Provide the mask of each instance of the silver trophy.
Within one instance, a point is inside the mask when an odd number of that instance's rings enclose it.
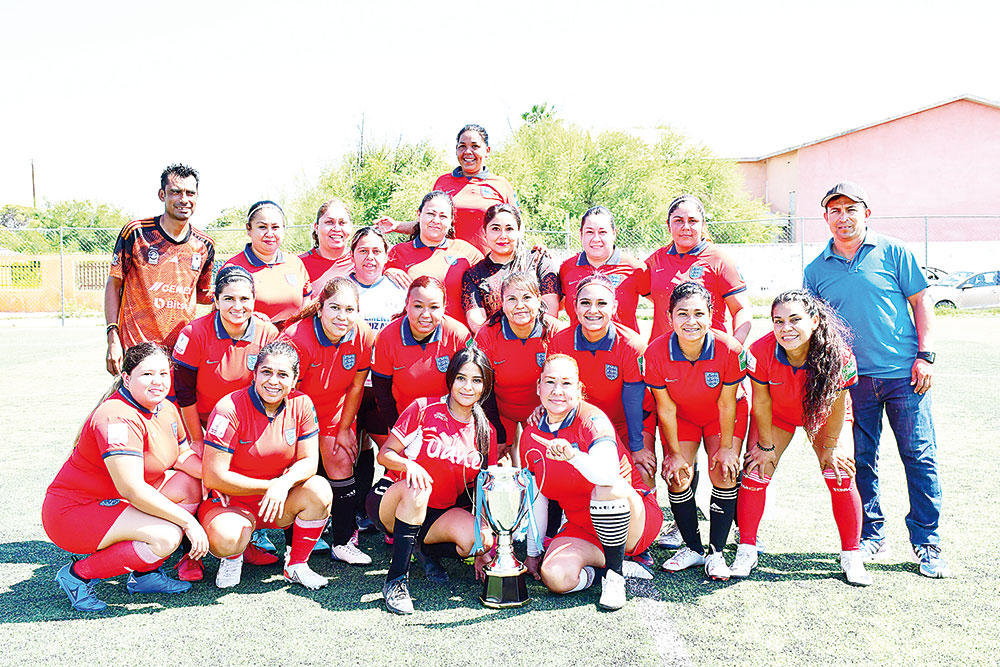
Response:
[[[493,532],[497,534],[496,556],[484,569],[484,580],[481,601],[487,607],[496,608],[519,607],[530,601],[526,585],[526,568],[515,556],[513,550],[513,534],[530,513],[529,491],[531,487],[531,474],[526,469],[498,466],[491,466],[480,472],[477,482],[476,523],[478,528],[481,515],[485,517]]]

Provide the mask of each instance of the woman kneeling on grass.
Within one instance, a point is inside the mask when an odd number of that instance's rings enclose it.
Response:
[[[109,394],[84,422],[73,450],[47,491],[42,510],[42,523],[47,534],[57,546],[71,552],[91,555],[61,567],[55,579],[77,611],[96,612],[108,607],[93,591],[98,580],[130,573],[126,588],[129,593],[180,593],[191,589],[191,583],[172,580],[158,569],[186,536],[191,540],[190,558],[201,559],[209,549],[206,533],[193,514],[201,498],[201,460],[188,446],[181,416],[166,397],[171,384],[169,353],[160,346],[146,341],[125,351],[122,373]]]
[[[252,385],[225,396],[211,413],[205,438],[204,482],[213,492],[211,500],[202,504],[198,514],[207,531],[212,552],[221,559],[216,581],[218,588],[234,587],[240,580],[244,552],[255,528],[284,528],[293,524],[292,540],[285,553],[284,579],[314,589],[326,586],[327,579],[311,570],[306,562],[329,517],[333,493],[327,481],[316,475],[318,464],[318,425],[313,403],[307,395],[293,390],[298,376],[299,360],[295,348],[282,340],[264,345],[258,357]]]
[[[764,510],[766,490],[781,456],[791,440],[797,426],[803,426],[816,454],[831,495],[833,512],[841,540],[840,564],[849,584],[868,586],[873,580],[865,569],[859,547],[861,523],[861,501],[854,479],[853,439],[850,424],[853,420],[848,388],[857,382],[856,362],[848,344],[846,327],[825,303],[801,289],[781,293],[773,302],[771,312],[773,331],[750,346],[749,374],[753,383],[752,413],[757,432],[749,439],[737,509],[740,542],[730,575],[746,578],[757,563],[756,533]]]

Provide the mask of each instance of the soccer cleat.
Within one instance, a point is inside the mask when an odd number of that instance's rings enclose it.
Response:
[[[674,522],[666,526],[661,534],[657,539],[658,546],[671,549],[677,549],[684,546],[684,542],[676,523]]]
[[[848,583],[857,586],[868,586],[872,584],[872,578],[870,573],[865,570],[864,563],[864,555],[861,550],[853,550],[849,551],[842,551],[840,555],[840,564],[841,568],[844,573]]]
[[[251,542],[246,548],[243,553],[243,559],[245,563],[257,566],[264,566],[271,565],[278,562],[279,558],[274,554],[264,550]]]
[[[204,576],[204,566],[201,560],[197,560],[191,559],[186,553],[174,567],[177,571],[178,580],[189,582],[194,582],[203,580]]]
[[[934,578],[947,578],[952,576],[949,566],[945,560],[941,555],[941,551],[939,545],[929,544],[923,544],[925,545],[913,546],[914,555],[919,563],[919,573],[925,577]]]
[[[731,571],[725,560],[723,553],[719,552],[714,552],[709,554],[705,559],[704,567],[706,576],[713,580],[720,581],[728,581],[731,576]]]
[[[327,578],[315,572],[309,567],[307,562],[302,562],[291,565],[285,565],[283,572],[283,577],[286,582],[291,583],[298,583],[310,590],[316,590],[326,586],[329,582]]]
[[[756,546],[758,554],[766,552],[765,544],[758,534],[756,541]],[[738,527],[734,525],[733,530],[733,541],[738,545],[740,542],[740,533]]]
[[[364,553],[353,542],[349,542],[343,545],[335,545],[330,548],[330,556],[332,560],[344,562],[353,565],[369,565],[372,561],[371,557]]]
[[[628,560],[634,561],[650,571],[655,568],[655,563],[648,549],[647,549],[642,552],[631,556]]]
[[[622,565],[623,575],[625,578],[644,579],[646,580],[654,578],[649,569],[639,562],[634,560],[628,560],[624,560]]]
[[[729,567],[731,577],[743,578],[748,577],[751,572],[758,562],[758,552],[755,545],[743,544],[739,544],[733,564]]]
[[[612,570],[608,570],[602,579],[602,590],[599,602],[599,606],[603,609],[608,610],[617,610],[622,608],[626,602],[625,580],[623,576]]]
[[[438,558],[425,554],[419,546],[414,552],[417,562],[422,565],[427,579],[434,583],[442,584],[450,582],[450,577]]]
[[[383,587],[383,595],[386,607],[392,613],[407,615],[413,613],[414,609],[408,588],[408,578],[405,574],[395,579],[386,581]]]
[[[266,533],[265,529],[258,529],[253,531],[251,538],[251,543],[262,550],[273,554],[277,552],[276,548]]]
[[[704,565],[705,561],[705,556],[694,551],[685,545],[675,553],[674,556],[663,563],[662,568],[667,571],[674,572],[684,570],[692,567]]]
[[[377,530],[374,524],[366,513],[358,512],[356,515],[356,524],[359,531],[363,533],[374,532]]]
[[[87,580],[78,578],[72,571],[72,563],[67,563],[56,573],[55,580],[58,585],[68,596],[72,606],[75,610],[83,612],[99,612],[107,609],[107,604],[97,597],[94,589],[99,579]]]
[[[321,536],[316,542],[312,550],[313,552],[326,550],[331,548],[331,545],[324,539]]]
[[[145,573],[141,573],[138,577],[135,573],[130,574],[126,587],[129,594],[140,593],[153,593],[176,594],[187,592],[191,589],[192,585],[189,581],[180,581],[170,578],[159,569]]]
[[[861,540],[859,550],[864,562],[881,562],[890,558],[891,552],[889,545],[886,540],[879,540],[867,538]]]
[[[224,558],[220,559],[220,563],[216,578],[216,586],[221,589],[233,587],[240,584],[242,568],[244,560],[244,553],[235,558]]]

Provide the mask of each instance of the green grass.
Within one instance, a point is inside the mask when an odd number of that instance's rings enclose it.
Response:
[[[771,487],[761,535],[769,551],[749,581],[708,584],[697,569],[671,576],[658,572],[652,583],[630,584],[630,601],[624,610],[610,615],[596,610],[598,590],[557,598],[532,583],[533,602],[519,611],[492,611],[481,607],[470,567],[450,562],[451,585],[431,585],[416,567],[410,578],[418,612],[408,619],[389,615],[381,608],[380,591],[389,558],[374,536],[363,537],[362,547],[375,558],[367,569],[332,564],[322,553],[312,556],[313,568],[332,578],[330,587],[314,593],[282,582],[279,567],[245,567],[241,586],[221,592],[211,584],[217,565],[209,558],[207,580],[186,595],[128,597],[123,579],[98,586],[110,610],[96,617],[75,614],[51,578],[69,557],[47,541],[38,518],[45,488],[65,458],[77,426],[110,380],[103,370],[103,330],[97,325],[58,327],[20,321],[5,324],[0,349],[0,425],[7,436],[0,447],[0,636],[3,664],[240,664],[330,663],[335,664],[555,664],[656,665],[995,664],[1000,651],[1000,581],[996,574],[994,505],[1000,490],[994,445],[1000,425],[997,415],[1000,373],[1000,319],[965,316],[938,321],[935,408],[945,502],[941,533],[955,578],[933,581],[918,576],[907,556],[905,482],[890,434],[883,443],[883,489],[893,561],[871,566],[876,583],[866,590],[849,587],[837,573],[838,543],[827,494],[812,453],[799,438],[786,455]],[[670,554],[653,547],[658,563]],[[756,334],[762,333],[767,322],[754,321]]]

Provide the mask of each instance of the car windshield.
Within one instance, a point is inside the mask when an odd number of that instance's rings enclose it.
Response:
[[[946,286],[954,286],[972,275],[972,273],[967,271],[958,271],[947,275],[936,283],[937,285]]]

